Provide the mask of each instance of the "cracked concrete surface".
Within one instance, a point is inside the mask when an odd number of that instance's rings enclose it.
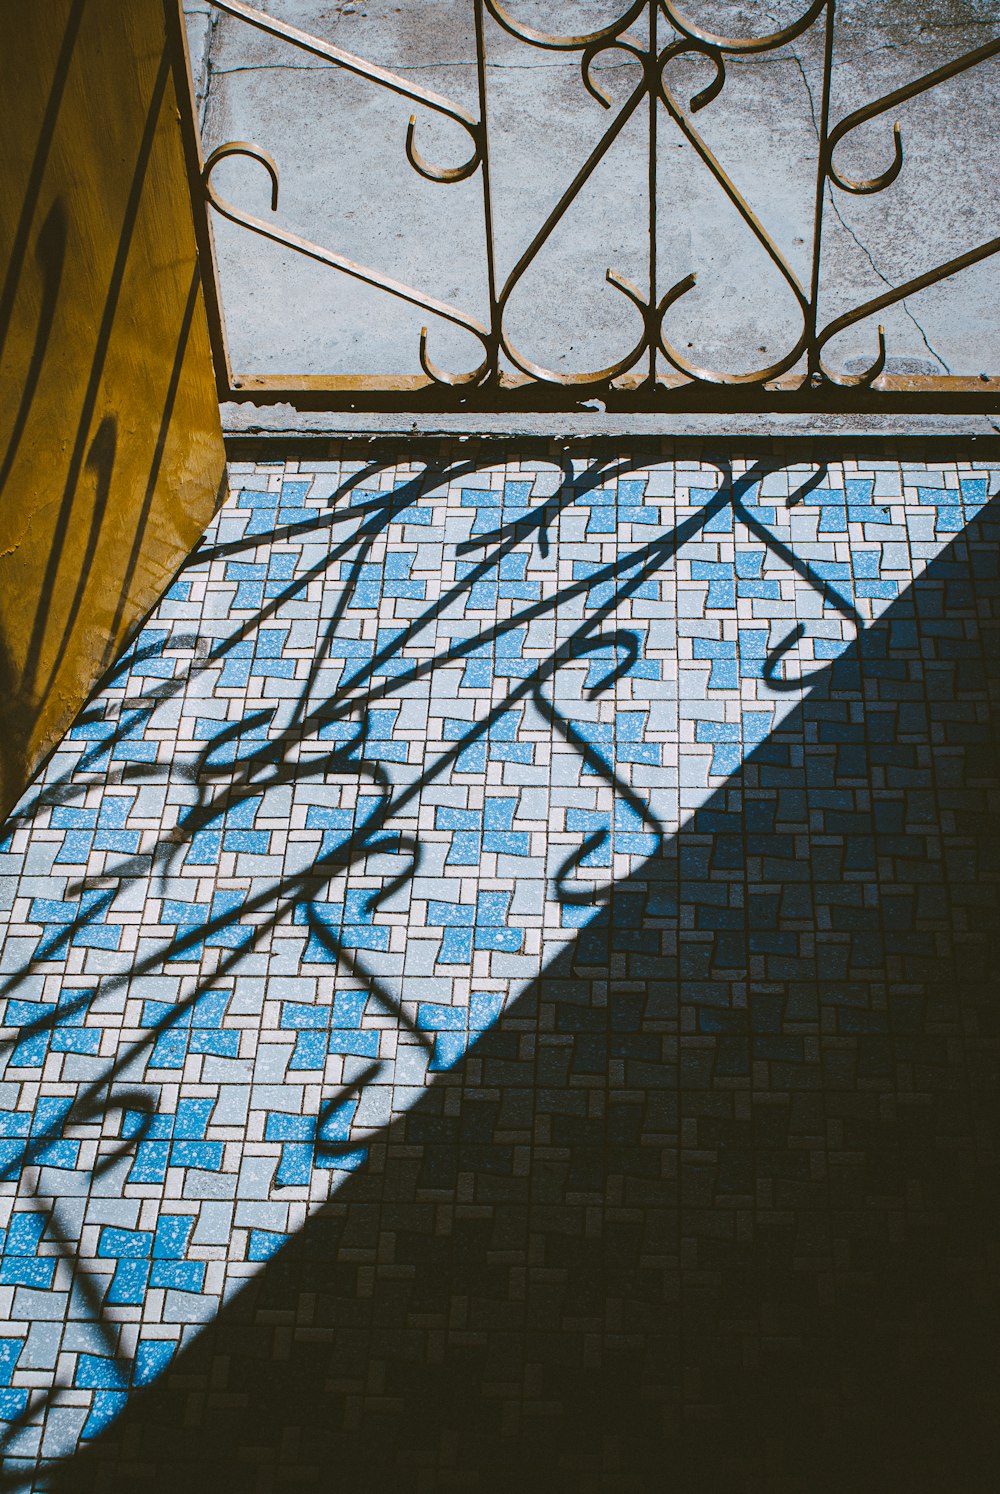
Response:
[[[250,139],[270,150],[282,172],[278,222],[483,319],[487,304],[480,178],[448,186],[424,181],[407,165],[403,145],[411,104],[219,14],[210,22],[204,0],[192,0],[189,13],[206,145]],[[1000,215],[996,88],[1000,59],[993,60],[859,129],[838,151],[837,164],[848,174],[875,176],[891,159],[893,119],[901,121],[906,159],[900,178],[885,192],[865,198],[826,189],[821,323],[997,234]],[[217,220],[216,232],[233,363],[243,372],[416,373],[419,327],[430,320],[430,356],[457,373],[478,362],[475,339],[385,295]],[[633,345],[640,331],[636,311],[603,277],[610,266],[641,286],[647,279],[647,112],[644,105],[626,127],[511,298],[505,325],[515,345],[534,360],[567,373],[602,367]],[[802,321],[792,294],[683,136],[661,108],[657,173],[660,292],[695,269],[699,283],[668,313],[667,334],[688,358],[738,372],[774,361],[796,341]],[[816,26],[783,51],[731,61],[723,93],[692,120],[804,282],[809,283],[822,29]],[[507,273],[612,118],[583,88],[576,55],[533,50],[489,23],[487,72],[498,268]],[[478,111],[472,0],[259,1],[259,7]],[[1000,34],[999,0],[930,0],[886,6],[871,0],[842,0],[832,89],[832,120]],[[998,260],[986,262],[883,312],[891,371],[972,374],[1000,369]],[[733,34],[768,29],[801,13],[804,0],[689,0],[688,15]],[[574,31],[603,23],[621,8],[610,0],[511,0],[518,20]],[[217,184],[235,202],[267,218],[269,185],[260,166],[233,160],[218,168]],[[416,142],[425,155],[444,166],[461,161],[467,140],[459,128],[418,108]],[[830,367],[850,372],[869,366],[878,348],[874,317],[836,338],[826,350]],[[618,109],[634,86],[635,66],[618,51],[598,57],[594,73]],[[688,100],[712,78],[706,63],[679,57],[668,80],[679,100]]]
[[[867,260],[874,272],[887,288],[892,288],[892,282],[881,270],[869,246],[865,244],[845,216],[840,201],[842,194],[831,187],[827,193],[827,209],[833,212],[842,228],[852,239]],[[793,44],[788,50],[799,71],[808,99],[811,120],[818,140],[820,131],[816,108],[816,102],[809,76]],[[921,326],[908,301],[903,301],[900,306],[917,330],[928,352],[943,372],[950,375],[953,371],[928,340],[925,329]],[[893,360],[898,372],[924,373],[929,371],[919,367],[908,369],[900,367],[902,360],[896,355]],[[850,362],[846,371],[852,371]]]

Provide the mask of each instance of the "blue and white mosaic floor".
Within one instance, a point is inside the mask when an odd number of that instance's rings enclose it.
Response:
[[[43,1487],[44,1469],[99,1433],[351,1174],[364,1166],[370,1148],[600,908],[608,888],[654,853],[802,700],[812,678],[850,645],[986,503],[1000,472],[970,465],[902,466],[892,461],[798,466],[556,461],[385,467],[354,462],[231,466],[232,494],[202,545],[0,833],[2,968],[0,1415],[11,1488]]]

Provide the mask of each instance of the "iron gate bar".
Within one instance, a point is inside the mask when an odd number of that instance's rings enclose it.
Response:
[[[991,239],[818,326],[826,186],[859,196],[883,192],[897,180],[905,162],[900,125],[893,125],[893,163],[878,176],[854,181],[834,168],[832,155],[843,140],[864,123],[1000,54],[1000,37],[857,109],[830,128],[830,104],[837,0],[813,0],[797,20],[765,37],[726,37],[707,32],[680,14],[673,0],[631,0],[616,21],[588,35],[554,36],[516,22],[499,0],[474,0],[479,117],[462,105],[237,0],[208,0],[211,8],[457,123],[472,140],[472,155],[456,166],[434,166],[416,149],[416,114],[409,121],[403,146],[416,173],[443,186],[481,175],[489,322],[230,203],[212,184],[213,170],[225,158],[242,155],[262,165],[271,182],[271,212],[279,205],[279,169],[270,154],[255,142],[230,140],[203,157],[181,0],[165,0],[181,98],[191,191],[199,238],[220,400],[290,403],[303,410],[519,413],[605,408],[610,412],[994,414],[1000,411],[1000,376],[906,375],[886,373],[886,333],[878,326],[876,357],[862,374],[834,373],[822,362],[825,345],[846,329],[1000,252],[1000,236]],[[420,375],[264,375],[234,371],[228,351],[211,220],[212,211],[254,233],[463,329],[479,341],[484,355],[475,369],[456,373],[442,369],[429,357],[427,325],[419,338]],[[610,266],[605,277],[638,311],[643,331],[631,350],[608,367],[584,374],[563,374],[542,366],[514,347],[502,324],[511,294],[643,100],[648,102],[649,166],[648,281],[644,293]],[[804,327],[793,348],[767,367],[746,374],[705,368],[686,359],[669,341],[664,326],[668,312],[697,282],[693,271],[661,293],[657,275],[656,167],[658,118],[662,105],[779,272],[798,304]],[[622,51],[641,66],[641,77],[501,285],[496,272],[487,105],[485,16],[534,49],[579,53],[583,87],[607,109],[614,106],[592,76],[593,63],[604,51]],[[824,27],[812,256],[808,289],[800,282],[779,247],[688,118],[712,102],[726,86],[726,58],[774,51],[799,37],[822,19]],[[714,66],[715,78],[682,107],[665,82],[669,64],[682,55],[701,56]],[[628,27],[645,16],[648,41],[630,35]],[[661,46],[658,33],[661,15],[675,34]]]

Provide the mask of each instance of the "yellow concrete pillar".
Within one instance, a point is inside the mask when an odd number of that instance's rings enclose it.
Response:
[[[4,100],[4,141],[0,191],[0,816],[13,806],[31,774],[58,742],[94,685],[198,539],[222,495],[224,453],[163,0],[0,0],[0,95]]]

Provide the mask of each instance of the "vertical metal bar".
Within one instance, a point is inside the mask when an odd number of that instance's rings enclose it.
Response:
[[[648,326],[651,332],[657,301],[657,156],[659,98],[654,76],[657,67],[658,39],[657,23],[659,0],[650,0],[647,75],[647,83],[649,90],[649,115],[650,119],[648,173],[649,215],[649,288],[648,299],[649,317]],[[655,385],[657,352],[655,339],[651,336],[649,350],[649,383]]]
[[[233,372],[228,348],[218,275],[213,233],[201,181],[203,156],[182,0],[165,0],[166,32],[173,73],[187,169],[199,264],[219,399],[225,402],[233,397]]]
[[[807,324],[808,344],[807,353],[809,378],[820,377],[819,356],[815,346],[819,303],[823,223],[829,150],[828,143],[836,0],[828,0],[825,35],[822,95],[819,128],[816,193],[814,216],[813,258]]]
[[[483,0],[474,0],[476,32],[477,66],[479,97],[479,126],[484,208],[484,221],[490,312],[488,322],[491,334],[494,366],[491,372],[494,380],[498,377],[498,368],[500,341],[499,311],[497,294],[489,142]]]

